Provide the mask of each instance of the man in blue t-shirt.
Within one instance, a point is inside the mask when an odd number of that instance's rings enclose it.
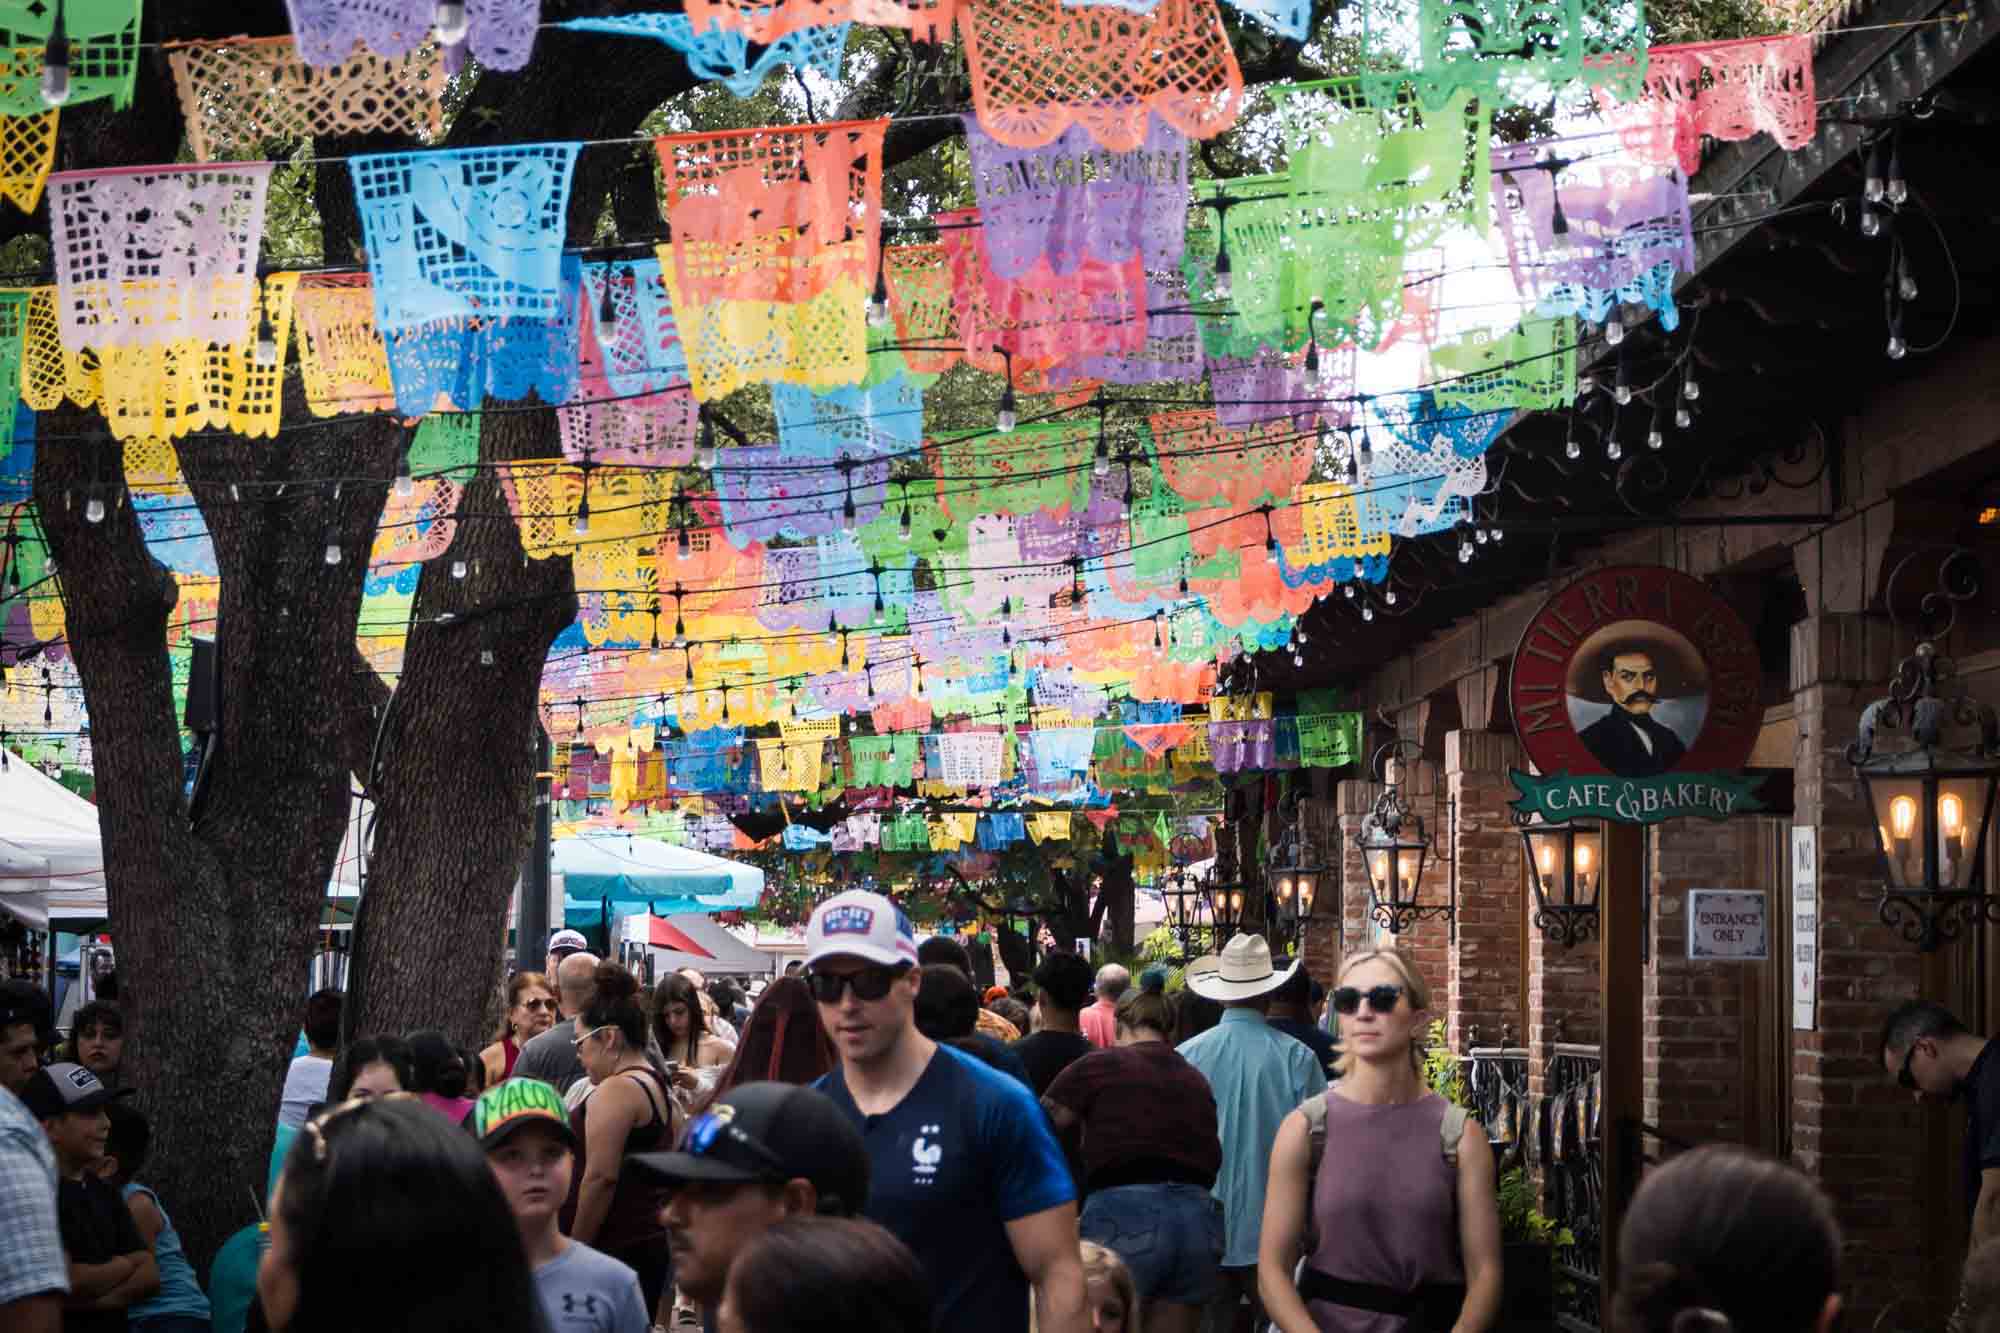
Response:
[[[1089,1328],[1073,1183],[1060,1148],[1029,1088],[973,1058],[922,1036],[913,1020],[919,985],[915,936],[908,919],[888,898],[850,890],[816,908],[806,934],[808,980],[842,1064],[815,1085],[860,1128],[870,1159],[870,1194],[865,1214],[907,1243],[924,1267],[935,1296],[934,1327],[954,1333],[1027,1333],[1031,1286],[1038,1333],[1085,1333]]]

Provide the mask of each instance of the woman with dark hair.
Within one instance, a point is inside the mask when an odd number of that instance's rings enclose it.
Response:
[[[768,1080],[806,1086],[831,1070],[837,1058],[819,1017],[818,1007],[807,984],[795,976],[776,979],[767,986],[743,1026],[739,1043],[714,1090],[702,1099],[697,1109],[704,1109],[739,1084]]]
[[[74,1015],[71,1036],[60,1058],[88,1068],[106,1087],[116,1090],[119,1086],[119,1069],[122,1062],[125,1022],[117,1005],[105,999],[96,999],[80,1007]]]
[[[552,1027],[558,1014],[553,983],[542,972],[517,972],[509,981],[506,996],[506,1009],[500,1029],[492,1043],[481,1051],[479,1058],[485,1074],[485,1086],[491,1087],[512,1076],[522,1047],[527,1041]]]
[[[1715,1145],[1688,1152],[1647,1173],[1625,1219],[1620,1236],[1620,1280],[1612,1312],[1614,1333],[1676,1333],[1691,1328],[1713,1333],[1827,1333],[1837,1322],[1842,1300],[1837,1287],[1842,1240],[1830,1200],[1810,1179],[1788,1165],[1733,1145]]]
[[[467,1070],[463,1053],[452,1045],[441,1031],[434,1029],[413,1031],[407,1039],[412,1055],[414,1080],[407,1089],[417,1093],[423,1102],[455,1124],[462,1124],[473,1105],[473,1098],[466,1096]]]
[[[685,974],[677,973],[665,977],[654,990],[653,1023],[654,1035],[674,1085],[686,1106],[707,1098],[733,1054],[730,1044],[711,1034],[702,1004],[705,992]]]
[[[263,1315],[273,1333],[460,1333],[548,1333],[511,1210],[476,1142],[410,1097],[386,1096],[340,1104],[308,1122],[295,1141],[269,1205],[269,1246],[260,1263],[257,1283]]]
[[[594,974],[595,996],[582,1016],[583,1035],[574,1041],[592,1090],[572,1115],[572,1127],[580,1144],[572,1204],[566,1211],[566,1234],[630,1266],[640,1278],[649,1311],[658,1311],[669,1268],[668,1238],[659,1217],[667,1194],[650,1176],[625,1169],[627,1157],[671,1148],[675,1138],[675,1102],[647,1058],[648,1025],[638,981],[618,963],[600,963]]]
[[[928,1279],[909,1248],[879,1225],[866,1220],[800,1217],[776,1223],[748,1246],[732,1263],[717,1318],[721,1333],[930,1333],[933,1310]]]
[[[1220,1002],[1184,989],[1180,993],[1174,1007],[1175,1027],[1170,1039],[1176,1047],[1195,1037],[1219,1025],[1223,1009]]]
[[[1205,1076],[1166,1042],[1174,1011],[1164,992],[1165,974],[1151,969],[1117,1001],[1114,1047],[1083,1054],[1054,1077],[1041,1101],[1058,1129],[1082,1128],[1082,1158],[1087,1197],[1079,1222],[1079,1237],[1119,1252],[1130,1268],[1147,1325],[1156,1333],[1191,1333],[1200,1325],[1202,1308],[1220,1293],[1218,1270],[1224,1247],[1223,1219],[1211,1193],[1222,1162],[1215,1097]]]
[[[395,1036],[363,1037],[350,1045],[336,1064],[330,1078],[327,1095],[329,1104],[335,1104],[354,1098],[366,1098],[402,1091],[414,1091],[416,1079],[413,1051],[407,1042]]]

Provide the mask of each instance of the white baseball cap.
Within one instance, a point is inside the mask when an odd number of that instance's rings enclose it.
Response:
[[[560,929],[550,936],[546,952],[553,953],[567,951],[574,952],[588,950],[588,941],[582,933],[573,929]]]
[[[814,910],[806,931],[806,962],[810,965],[828,957],[850,956],[886,966],[917,965],[918,959],[913,927],[907,915],[885,896],[863,890],[850,890],[825,901]]]

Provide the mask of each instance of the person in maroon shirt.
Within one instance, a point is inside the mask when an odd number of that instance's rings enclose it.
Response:
[[[1116,1046],[1087,1054],[1060,1071],[1041,1100],[1059,1130],[1080,1126],[1087,1199],[1079,1225],[1080,1237],[1119,1252],[1130,1266],[1144,1306],[1147,1329],[1159,1333],[1191,1333],[1199,1326],[1202,1307],[1216,1295],[1224,1239],[1220,1205],[1211,1195],[1222,1157],[1215,1100],[1206,1078],[1166,1041],[1175,1023],[1161,973],[1151,971],[1116,1006]],[[1143,1234],[1155,1238],[1149,1249],[1129,1243]]]

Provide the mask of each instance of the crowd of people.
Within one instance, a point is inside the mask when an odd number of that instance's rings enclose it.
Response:
[[[500,1029],[484,1050],[462,1050],[436,1029],[341,1040],[341,994],[312,994],[279,1105],[265,1219],[226,1244],[202,1284],[158,1194],[144,1183],[151,1129],[120,1079],[124,1022],[114,1005],[81,1008],[67,1043],[54,1049],[45,995],[23,984],[0,985],[0,1325],[8,1333],[356,1333],[667,1333],[1083,1333],[1470,1333],[1502,1327],[1504,1290],[1494,1155],[1484,1126],[1426,1085],[1422,1055],[1431,1002],[1422,974],[1393,950],[1349,956],[1329,994],[1251,934],[1190,965],[1176,996],[1162,967],[1141,974],[1056,952],[1013,987],[979,991],[963,946],[946,936],[920,942],[890,900],[855,890],[823,902],[808,923],[805,959],[754,997],[685,973],[648,988],[567,930],[553,936],[544,968],[509,978]],[[1828,1199],[1797,1171],[1743,1150],[1710,1147],[1650,1172],[1625,1222],[1611,1326],[1619,1333],[1828,1333],[1840,1316],[1840,1237]],[[1920,1092],[1972,1048],[1932,1028],[1885,1034],[1885,1055]],[[2000,1249],[1969,1263],[1964,1328],[1983,1330],[1976,1275],[2000,1305]]]

